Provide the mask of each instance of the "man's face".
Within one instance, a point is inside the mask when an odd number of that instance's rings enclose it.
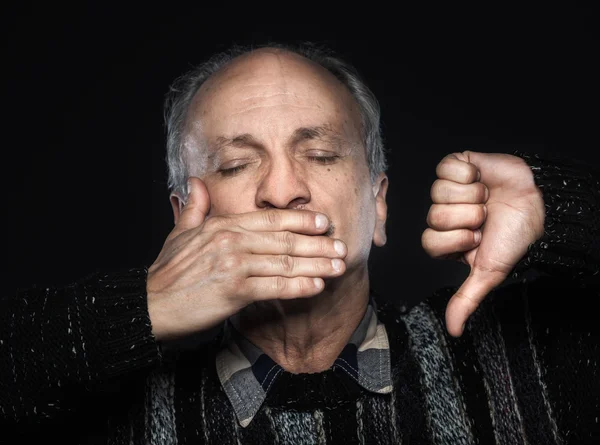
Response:
[[[381,246],[385,241],[385,195],[388,180],[383,175],[372,184],[360,133],[360,117],[357,105],[345,87],[326,70],[296,55],[270,50],[262,50],[239,58],[206,82],[195,97],[188,116],[186,143],[191,174],[194,175],[195,165],[202,169],[197,174],[206,184],[211,200],[210,215],[246,213],[268,208],[313,210],[326,214],[334,226],[332,236],[344,241],[349,246],[346,261],[347,271],[366,264],[372,240]]]

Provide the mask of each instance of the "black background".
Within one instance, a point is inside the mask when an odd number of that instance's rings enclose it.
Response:
[[[111,270],[152,264],[172,224],[164,163],[163,97],[171,81],[200,61],[234,43],[307,40],[327,44],[356,66],[381,101],[384,134],[390,162],[388,246],[374,251],[371,264],[374,281],[391,299],[412,304],[439,286],[460,283],[469,270],[464,265],[429,259],[420,247],[436,165],[445,154],[466,149],[490,152],[510,152],[515,148],[538,153],[565,154],[598,165],[598,42],[592,9],[570,7],[535,9],[514,8],[405,10],[380,8],[369,18],[365,7],[341,10],[325,19],[322,9],[309,10],[309,5],[285,4],[276,11],[240,11],[233,4],[192,7],[171,3],[131,6],[87,3],[77,8],[24,2],[3,14],[3,155],[5,215],[8,244],[4,267],[9,292],[35,285],[64,285],[96,270]]]

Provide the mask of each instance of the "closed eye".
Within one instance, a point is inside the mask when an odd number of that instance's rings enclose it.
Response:
[[[336,162],[340,157],[337,155],[330,155],[326,156],[307,156],[308,161],[324,164],[330,164]]]
[[[223,176],[233,176],[238,173],[245,169],[249,164],[243,164],[231,168],[219,169],[218,172]]]

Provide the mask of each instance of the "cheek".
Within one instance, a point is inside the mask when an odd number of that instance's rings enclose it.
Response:
[[[364,190],[357,190],[355,194],[358,205],[356,210],[357,214],[357,229],[360,233],[361,240],[370,250],[371,242],[375,227],[375,201],[372,195],[372,191],[370,186],[365,186]]]
[[[317,200],[323,204],[323,211],[330,211],[332,217],[336,219],[334,222],[339,229],[336,235],[342,237],[344,241],[355,246],[355,249],[363,250],[365,245],[369,248],[375,225],[375,201],[372,195],[372,190],[370,179],[359,173],[343,173],[338,175],[328,174],[317,175],[314,179],[321,196]]]
[[[375,226],[375,208],[370,186],[364,192],[361,188],[351,189],[355,204],[352,209],[352,214],[348,215],[348,220],[350,224],[347,243],[348,247],[348,266],[350,267],[363,264],[368,260],[372,245]]]
[[[230,214],[236,214],[249,212],[256,210],[254,205],[255,199],[255,193],[253,188],[248,186],[241,186],[234,184],[234,180],[228,183],[206,184],[211,201],[210,216],[216,216]]]

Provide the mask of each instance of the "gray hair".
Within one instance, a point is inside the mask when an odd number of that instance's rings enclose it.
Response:
[[[333,74],[350,92],[359,106],[362,124],[361,134],[366,151],[371,180],[375,181],[378,175],[386,170],[387,166],[380,126],[380,108],[377,99],[360,77],[355,68],[338,57],[330,50],[310,44],[296,46],[274,43],[260,46],[248,47],[235,46],[229,50],[217,54],[174,81],[166,96],[164,115],[167,131],[167,146],[168,186],[171,192],[180,194],[183,198],[187,198],[187,190],[186,183],[189,173],[186,161],[184,142],[188,109],[196,93],[206,80],[237,57],[259,48],[274,48],[297,54],[318,64]]]

